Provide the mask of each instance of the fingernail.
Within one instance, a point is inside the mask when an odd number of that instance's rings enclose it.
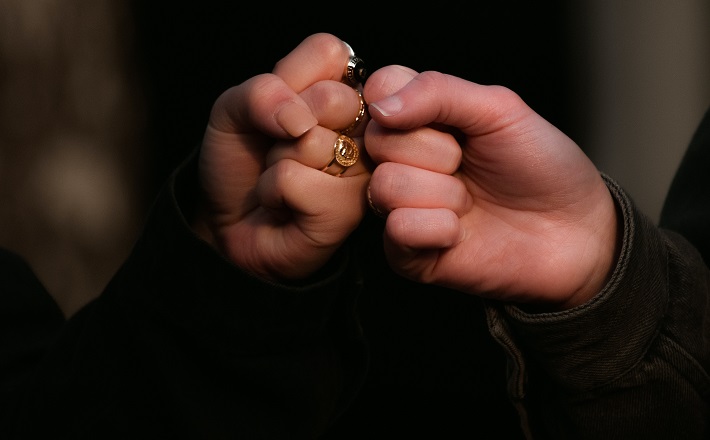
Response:
[[[293,137],[299,137],[319,123],[309,110],[294,102],[289,102],[281,107],[276,114],[275,117],[277,124]]]
[[[370,103],[369,106],[373,107],[379,111],[383,116],[392,116],[397,114],[401,111],[403,107],[403,103],[401,99],[397,96],[390,96],[374,103]]]

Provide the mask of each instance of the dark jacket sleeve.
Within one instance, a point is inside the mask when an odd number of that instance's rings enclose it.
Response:
[[[321,432],[350,399],[364,374],[364,349],[351,310],[357,287],[345,254],[338,255],[321,273],[295,287],[265,283],[232,265],[192,233],[186,220],[192,201],[191,188],[197,187],[194,159],[171,178],[152,209],[144,231],[129,258],[100,297],[78,312],[66,325],[59,338],[25,384],[14,419],[18,438],[37,438],[42,433],[51,433],[51,438],[311,438]]]
[[[532,438],[597,439],[601,438],[704,439],[710,437],[710,272],[698,249],[708,249],[708,168],[710,157],[705,153],[705,189],[681,184],[685,170],[682,166],[671,193],[685,199],[682,203],[670,198],[667,206],[682,207],[682,215],[678,216],[667,210],[665,216],[684,233],[656,227],[609,178],[607,183],[623,217],[623,242],[618,264],[608,285],[594,299],[579,307],[564,312],[531,314],[513,306],[490,303],[488,308],[489,328],[508,353],[510,361],[509,391]],[[707,120],[694,139],[705,139],[704,152],[710,149]],[[694,144],[689,151],[694,158],[700,145]],[[704,218],[702,229],[696,221]],[[688,194],[679,191],[683,186]]]

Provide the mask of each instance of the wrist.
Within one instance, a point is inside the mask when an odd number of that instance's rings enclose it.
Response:
[[[581,305],[589,301],[602,291],[609,281],[618,262],[622,243],[623,231],[623,216],[619,206],[605,187],[605,201],[598,211],[599,217],[596,223],[600,226],[592,233],[597,248],[593,262],[590,266],[591,270],[584,284],[559,306],[561,310],[570,309]]]

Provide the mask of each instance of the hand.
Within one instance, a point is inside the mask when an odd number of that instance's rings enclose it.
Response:
[[[236,265],[261,277],[274,280],[292,280],[307,277],[324,265],[360,221],[366,208],[364,192],[369,176],[363,160],[350,167],[342,177],[336,177],[320,170],[333,156],[333,146],[338,134],[334,130],[350,125],[360,110],[360,101],[356,90],[340,81],[351,50],[341,41],[330,34],[316,34],[307,38],[276,65],[272,73],[256,76],[224,92],[214,104],[203,141],[199,161],[199,172],[202,198],[194,228]],[[350,136],[361,142],[362,126]]]
[[[597,169],[573,141],[533,111],[513,92],[501,86],[484,86],[437,72],[418,73],[400,66],[389,66],[372,73],[364,89],[371,117],[365,136],[368,154],[377,165],[369,187],[372,205],[386,213],[385,248],[390,266],[403,275],[421,282],[438,284],[465,292],[506,301],[537,304],[554,309],[565,309],[584,303],[603,288],[615,263],[617,252],[617,216],[614,203]]]

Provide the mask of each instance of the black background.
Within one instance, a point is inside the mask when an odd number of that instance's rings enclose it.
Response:
[[[350,44],[371,72],[386,64],[402,64],[419,71],[436,70],[456,75],[478,83],[504,85],[516,91],[536,111],[573,137],[575,131],[568,40],[569,33],[567,15],[562,1],[533,2],[525,1],[466,2],[466,7],[439,2],[416,6],[408,3],[393,5],[366,2],[329,6],[300,3],[286,6],[269,3],[251,3],[215,0],[204,2],[173,3],[136,1],[133,7],[139,68],[148,100],[147,134],[152,150],[150,161],[154,186],[158,187],[170,171],[200,141],[212,103],[222,91],[256,74],[270,71],[274,64],[307,36],[316,32],[333,33]]]

